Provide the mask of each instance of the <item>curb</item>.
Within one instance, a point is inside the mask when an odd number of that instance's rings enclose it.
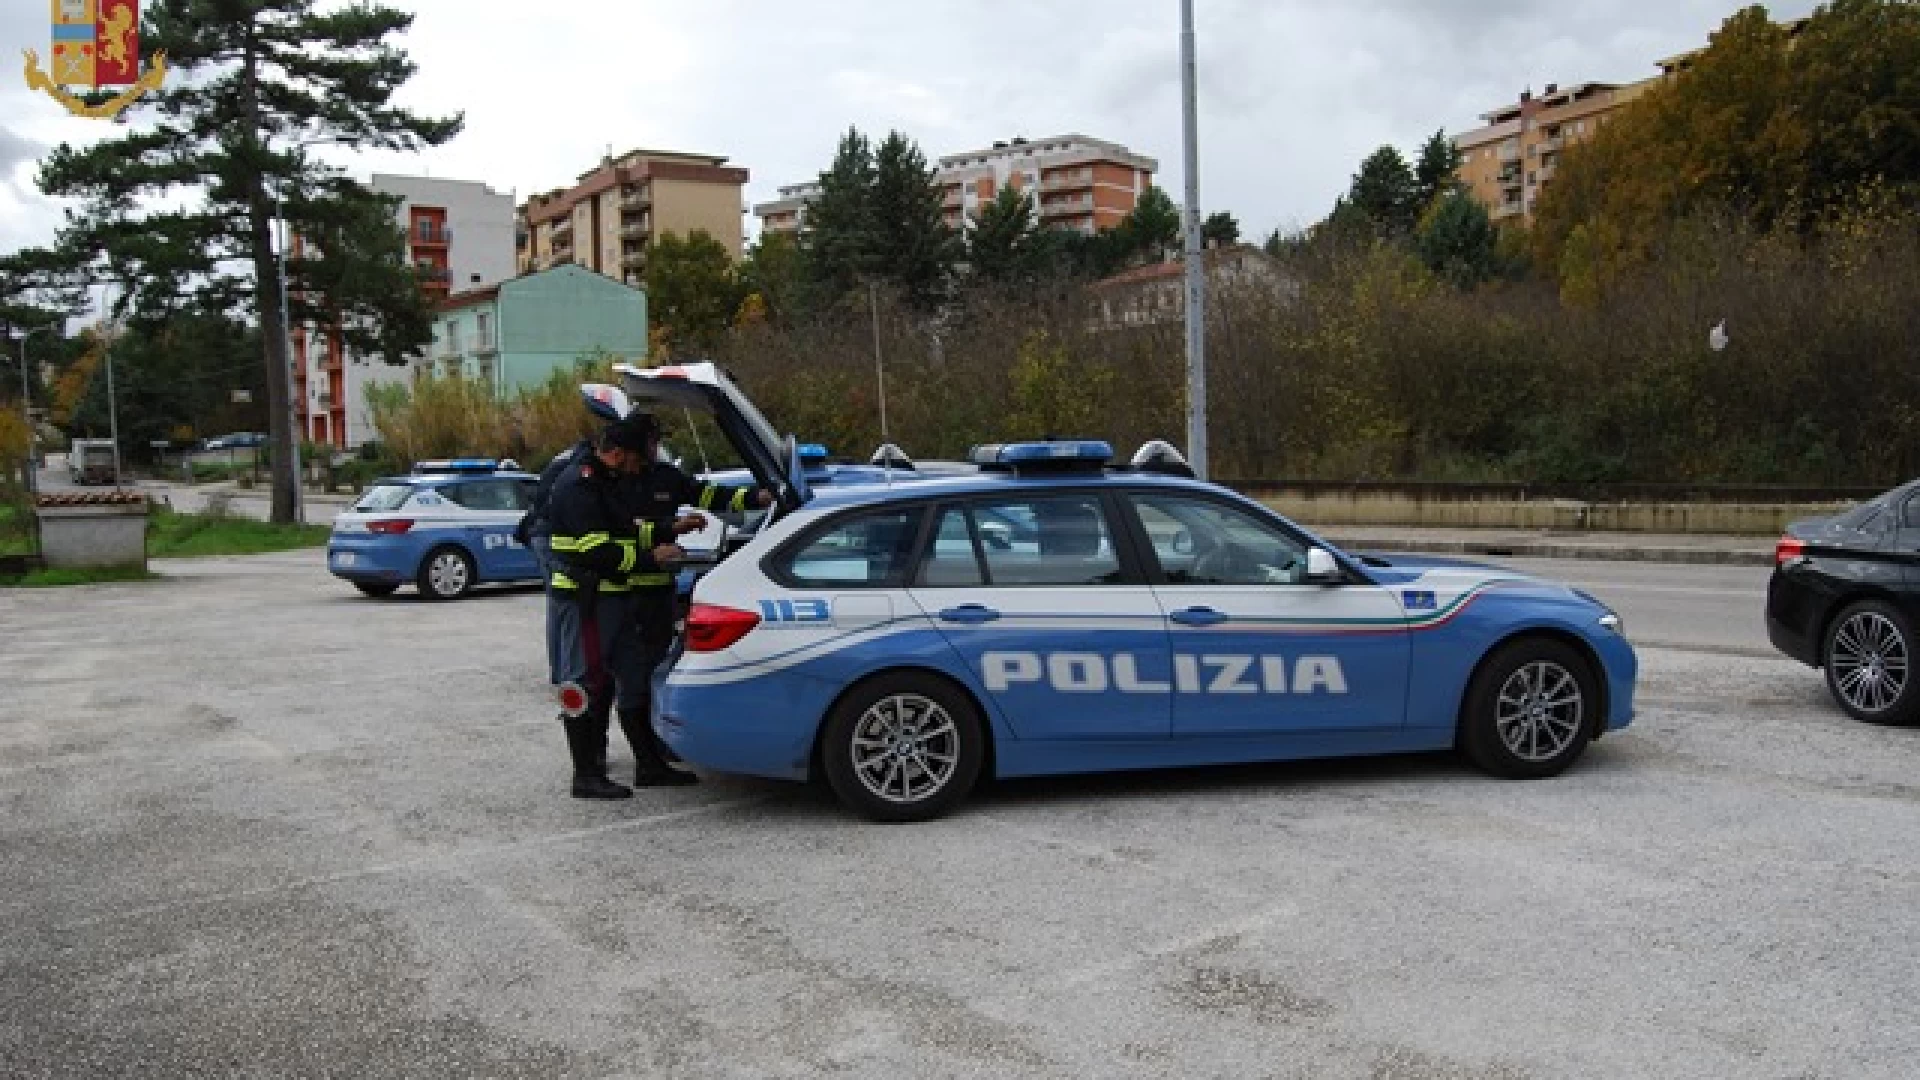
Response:
[[[1606,561],[1633,561],[1701,565],[1772,566],[1772,550],[1677,547],[1638,547],[1615,544],[1585,544],[1577,542],[1519,542],[1404,539],[1383,544],[1375,540],[1358,540],[1329,534],[1327,539],[1347,551],[1365,551],[1463,555],[1496,558],[1528,558]]]

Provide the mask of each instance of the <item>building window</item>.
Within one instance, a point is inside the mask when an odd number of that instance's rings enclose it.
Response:
[[[489,314],[483,312],[476,315],[476,343],[478,348],[484,350],[492,347],[492,337]]]

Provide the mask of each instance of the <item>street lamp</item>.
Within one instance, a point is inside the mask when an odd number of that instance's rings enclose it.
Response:
[[[20,361],[23,402],[23,414],[29,439],[26,472],[26,487],[29,495],[36,493],[38,464],[37,449],[37,433],[32,416],[30,382],[27,348],[27,343],[33,334],[52,329],[52,323],[16,333],[20,344]]]

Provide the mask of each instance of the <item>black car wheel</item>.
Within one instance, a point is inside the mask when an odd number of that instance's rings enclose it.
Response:
[[[876,677],[850,691],[829,716],[823,738],[822,761],[829,784],[844,804],[871,820],[893,822],[930,820],[948,812],[970,793],[981,769],[985,751],[983,725],[971,700],[951,684],[928,674],[900,673]]]
[[[435,600],[454,600],[464,596],[473,588],[475,573],[473,561],[465,551],[455,547],[441,547],[430,551],[422,563],[417,578],[417,585],[422,596]]]
[[[394,582],[383,582],[355,581],[353,586],[368,597],[385,597],[391,595],[399,588],[399,584]]]
[[[1912,724],[1916,718],[1916,694],[1913,688],[1911,661],[1912,632],[1907,620],[1897,609],[1879,600],[1866,600],[1848,607],[1831,622],[1823,650],[1825,675],[1832,695],[1845,711],[1860,721],[1883,724]]]
[[[1572,764],[1588,745],[1600,699],[1595,678],[1586,659],[1569,645],[1549,638],[1521,638],[1502,647],[1484,663],[1471,682],[1461,723],[1461,743],[1470,759],[1487,772],[1507,778],[1538,778],[1559,774]]]

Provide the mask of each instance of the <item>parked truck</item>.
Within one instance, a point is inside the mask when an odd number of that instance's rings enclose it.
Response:
[[[68,460],[70,479],[77,484],[105,484],[116,481],[114,443],[109,439],[77,439],[72,441]]]

